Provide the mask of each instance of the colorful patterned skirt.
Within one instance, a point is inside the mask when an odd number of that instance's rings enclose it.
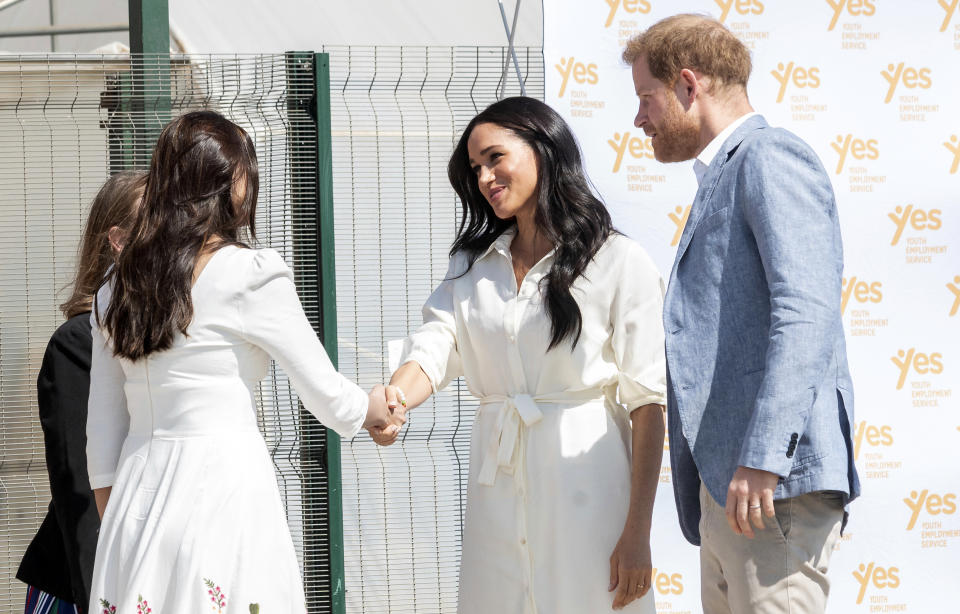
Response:
[[[27,590],[24,614],[78,614],[77,606],[69,602],[60,599],[48,594],[43,591],[28,585]]]

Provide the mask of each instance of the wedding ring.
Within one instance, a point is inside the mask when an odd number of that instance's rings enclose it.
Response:
[[[748,509],[760,509],[761,507],[760,503],[755,505],[748,505]]]

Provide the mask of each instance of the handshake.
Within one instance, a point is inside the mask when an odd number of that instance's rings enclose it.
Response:
[[[402,426],[407,421],[406,414],[407,410],[405,396],[401,389],[395,386],[376,385],[369,394],[369,401],[367,413],[363,426],[369,432],[372,439],[381,446],[388,446],[395,442]]]

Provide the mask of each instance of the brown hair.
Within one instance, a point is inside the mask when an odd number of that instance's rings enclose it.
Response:
[[[112,339],[115,354],[133,361],[171,347],[177,332],[185,334],[193,317],[192,288],[195,265],[203,249],[218,249],[226,245],[241,245],[240,234],[246,227],[253,238],[257,196],[259,187],[257,158],[252,140],[242,128],[213,111],[194,111],[176,118],[162,130],[154,150],[142,204],[116,267],[112,271],[112,297],[104,315],[105,328]]]
[[[743,43],[720,22],[707,16],[691,14],[680,14],[663,19],[629,40],[623,53],[623,60],[631,65],[641,57],[645,57],[652,76],[669,86],[673,86],[682,69],[694,70],[711,78],[724,89],[733,86],[746,87],[752,66],[749,52]]]
[[[116,226],[123,230],[129,230],[142,196],[146,181],[146,173],[141,171],[125,171],[114,174],[103,184],[93,201],[83,231],[78,256],[76,271],[72,286],[72,293],[68,300],[59,306],[66,319],[92,310],[93,298],[109,267],[116,262],[108,237],[110,228]]]

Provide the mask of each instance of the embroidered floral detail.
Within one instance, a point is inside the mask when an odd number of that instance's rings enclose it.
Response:
[[[102,614],[116,614],[116,607],[106,600],[101,598],[99,601],[100,604],[103,609]]]
[[[208,588],[208,594],[211,600],[214,605],[211,609],[221,614],[226,606],[226,597],[219,586],[215,585],[214,582],[209,579],[203,578],[204,583]]]
[[[149,606],[148,602],[144,599],[138,593],[137,608],[137,614],[148,614],[152,612],[152,610]]]

